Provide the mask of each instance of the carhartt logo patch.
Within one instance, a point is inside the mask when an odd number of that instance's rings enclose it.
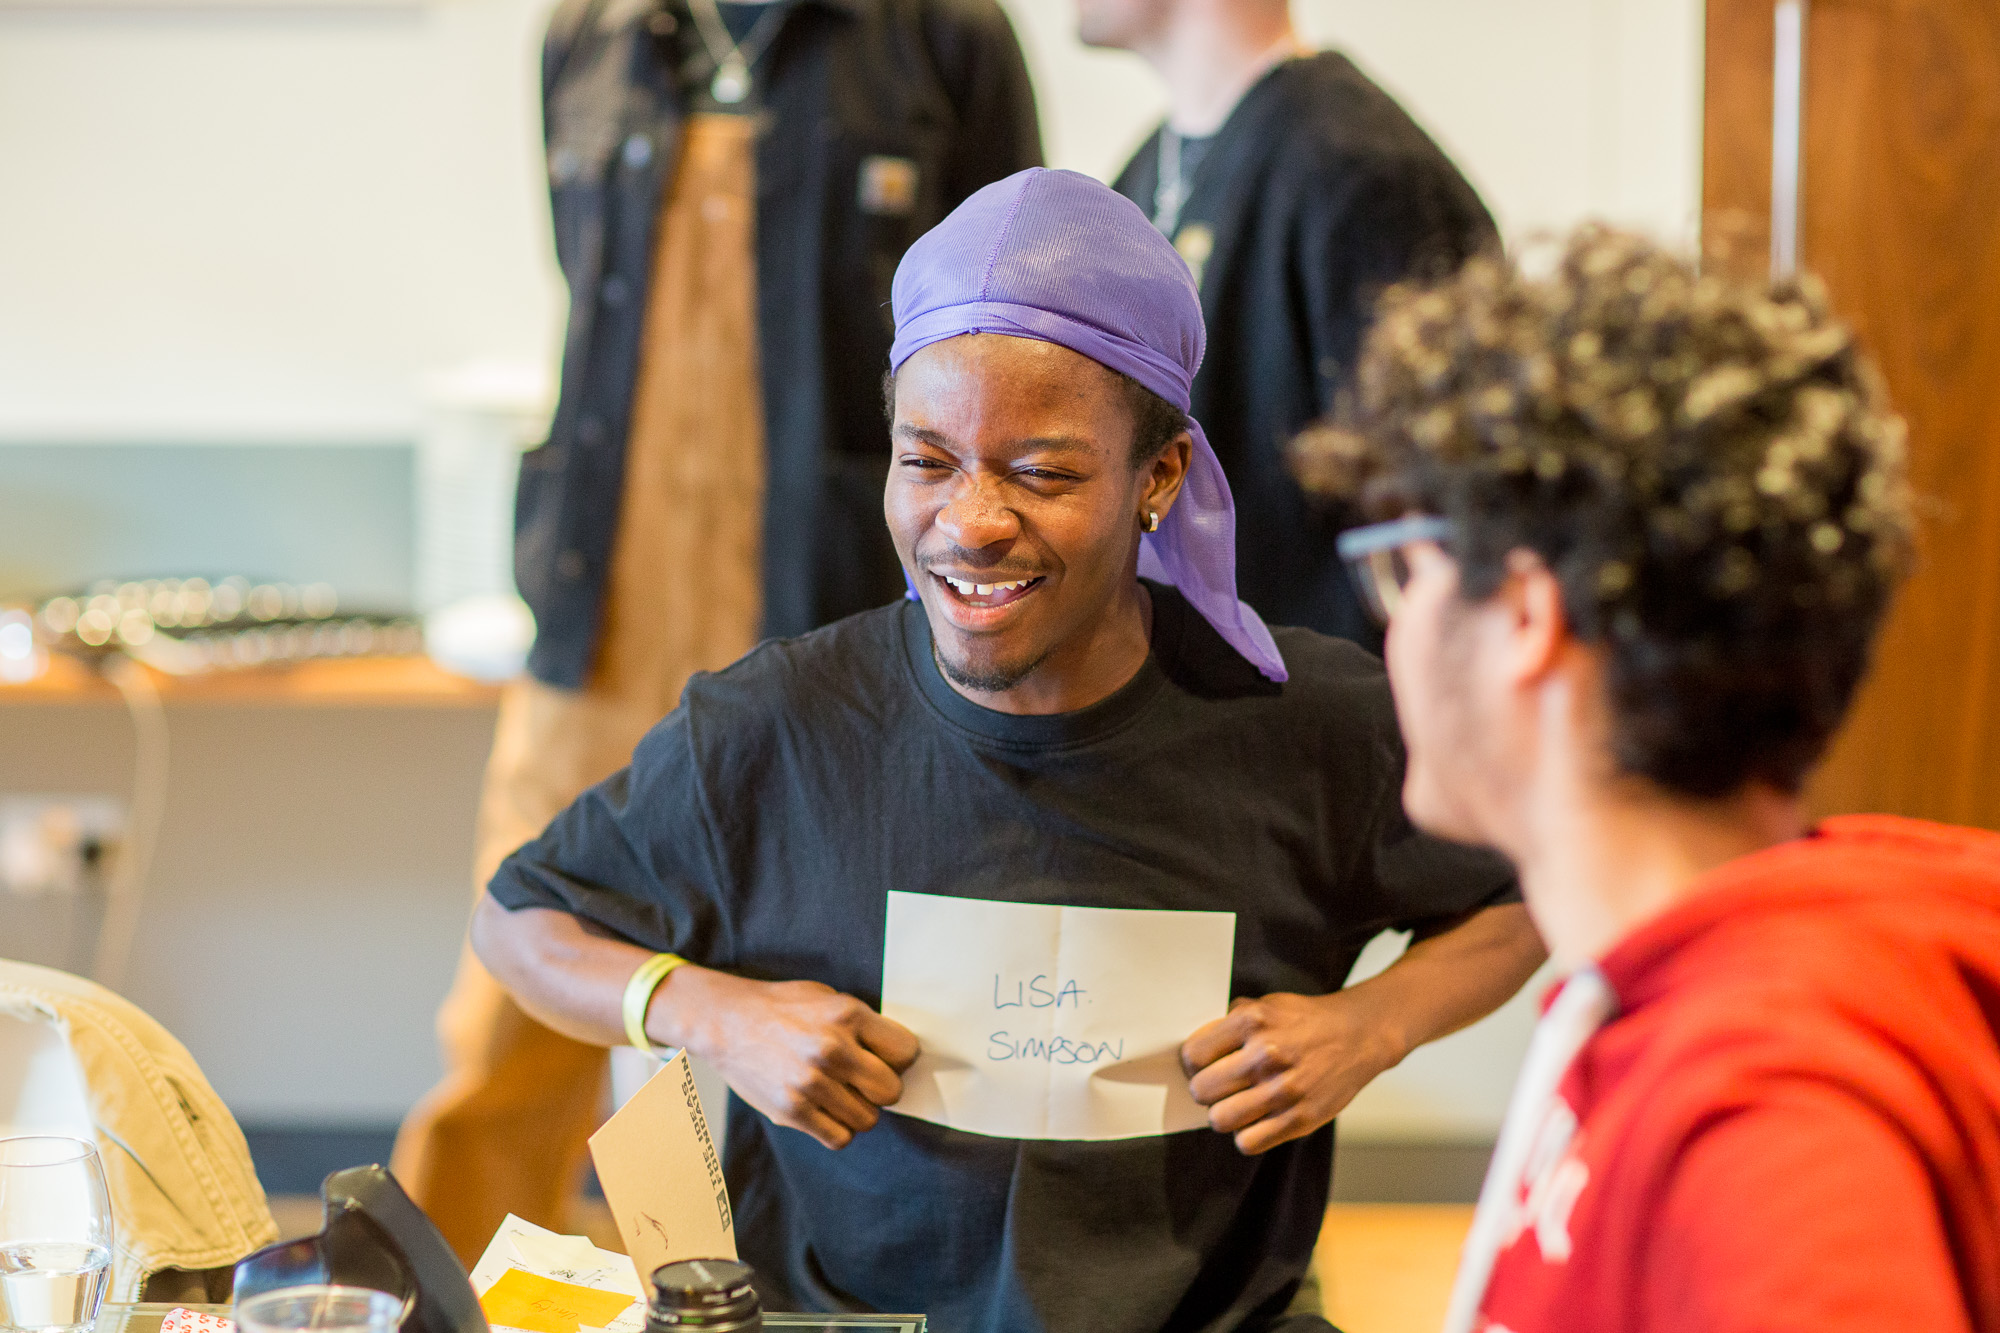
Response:
[[[915,162],[905,157],[875,155],[863,159],[860,169],[858,196],[859,207],[864,213],[880,216],[906,216],[915,210],[919,181],[919,171]]]
[[[1174,240],[1175,248],[1188,266],[1196,286],[1200,288],[1206,264],[1214,251],[1214,237],[1212,229],[1205,224],[1191,223],[1181,228]]]

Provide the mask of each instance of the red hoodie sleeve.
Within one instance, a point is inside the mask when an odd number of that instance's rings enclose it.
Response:
[[[1754,1105],[1718,1116],[1686,1140],[1664,1183],[1655,1230],[1640,1268],[1639,1327],[1664,1333],[1888,1333],[1892,1330],[1950,1333],[1971,1328],[1931,1184],[1919,1156],[1889,1124],[1855,1097],[1825,1083],[1796,1080],[1760,1086]]]

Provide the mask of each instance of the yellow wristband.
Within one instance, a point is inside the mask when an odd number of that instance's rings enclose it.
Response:
[[[646,960],[635,972],[625,988],[623,1000],[623,1016],[626,1035],[631,1046],[650,1051],[652,1047],[645,1030],[645,1019],[653,995],[666,976],[688,960],[671,953],[659,953]]]

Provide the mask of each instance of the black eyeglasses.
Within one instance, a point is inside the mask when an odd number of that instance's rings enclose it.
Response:
[[[1411,574],[1404,549],[1415,542],[1448,540],[1456,530],[1451,521],[1442,517],[1418,514],[1391,521],[1350,529],[1337,537],[1337,549],[1369,611],[1385,627],[1398,607]]]

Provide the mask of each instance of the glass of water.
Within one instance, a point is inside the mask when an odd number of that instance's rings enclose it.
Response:
[[[353,1286],[315,1284],[273,1289],[237,1301],[233,1312],[240,1333],[396,1333],[404,1313],[405,1301],[389,1293]]]
[[[14,1333],[71,1333],[94,1323],[109,1283],[113,1243],[113,1222],[104,1174],[95,1146],[89,1141],[63,1136],[0,1137],[0,1329]]]

